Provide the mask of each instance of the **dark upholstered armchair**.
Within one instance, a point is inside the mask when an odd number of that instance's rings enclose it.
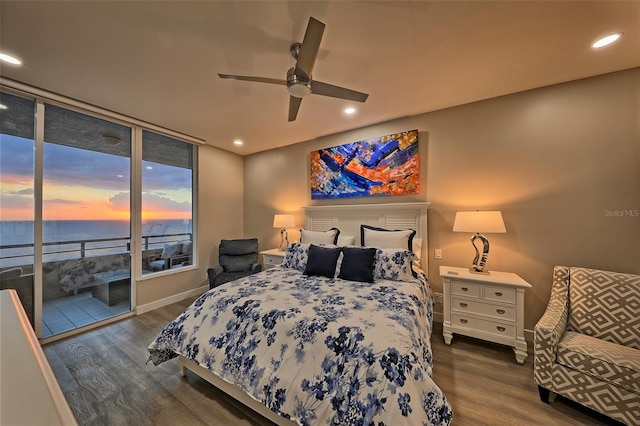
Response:
[[[258,238],[252,238],[250,239],[221,240],[219,247],[219,264],[208,269],[208,274],[210,289],[230,281],[256,273],[261,271],[262,266],[258,261]]]

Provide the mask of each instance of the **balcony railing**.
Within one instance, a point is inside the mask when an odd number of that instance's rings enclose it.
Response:
[[[43,261],[46,262],[112,254],[125,253],[130,252],[130,237],[113,237],[108,238],[47,242],[43,243]],[[16,266],[21,266],[33,264],[33,243],[0,245],[0,269]],[[142,235],[143,251],[156,250],[161,250],[165,244],[188,240],[192,240],[192,233],[176,233],[172,234],[152,235]]]

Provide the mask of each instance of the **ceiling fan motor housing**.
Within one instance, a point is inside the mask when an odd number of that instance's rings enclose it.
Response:
[[[293,67],[288,70],[287,75],[287,87],[290,95],[298,98],[302,98],[308,95],[312,92],[311,81],[310,79],[300,75],[296,74],[296,69],[297,68]]]

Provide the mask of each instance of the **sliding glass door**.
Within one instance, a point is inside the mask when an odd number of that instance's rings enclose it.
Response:
[[[45,104],[43,157],[42,234],[43,247],[42,266],[42,337],[61,333],[130,311],[131,307],[130,207],[131,187],[131,128],[55,105]]]
[[[0,92],[0,290],[15,289],[32,324],[34,324],[34,180],[35,118],[36,104],[34,100]]]

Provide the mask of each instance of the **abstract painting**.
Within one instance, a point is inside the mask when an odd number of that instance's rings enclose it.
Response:
[[[412,130],[380,137],[359,141],[311,152],[311,199],[346,198],[368,196],[397,195],[417,194],[420,190],[418,142],[418,130]]]

